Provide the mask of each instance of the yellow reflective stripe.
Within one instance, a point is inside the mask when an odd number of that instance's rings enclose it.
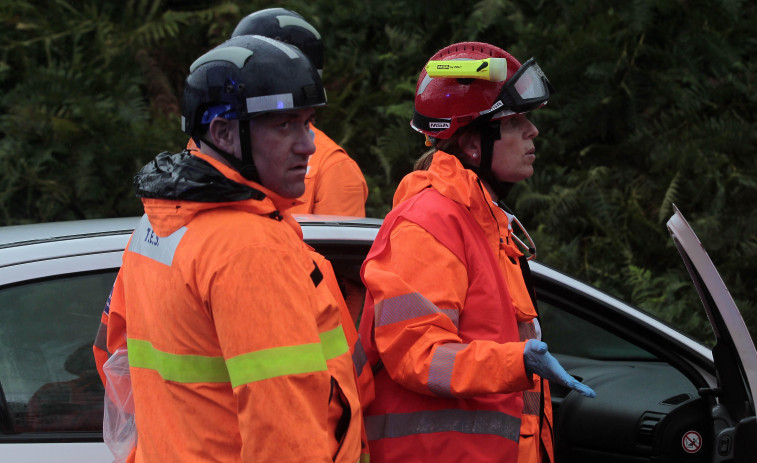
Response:
[[[226,363],[233,387],[253,382],[280,376],[328,370],[320,342],[307,344],[266,349],[244,354],[228,359]]]
[[[166,380],[184,383],[199,382],[231,382],[231,387],[280,376],[327,370],[326,361],[348,352],[349,348],[341,325],[320,335],[320,343],[315,343],[266,349],[240,355],[229,359],[224,363],[223,357],[214,357],[172,354],[155,349],[149,341],[129,339],[128,344],[130,366],[155,370]]]
[[[335,328],[326,332],[320,334],[321,343],[323,350],[323,354],[326,360],[330,360],[350,351],[341,324]]]
[[[131,367],[150,369],[159,373],[164,380],[185,383],[197,383],[201,382],[214,383],[230,382],[229,376],[223,357],[172,354],[155,349],[149,341],[134,339],[128,339],[127,344],[129,363]]]

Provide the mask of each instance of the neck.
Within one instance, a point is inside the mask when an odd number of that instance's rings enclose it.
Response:
[[[488,181],[481,179],[482,184],[490,195],[492,199],[495,203],[499,200],[499,196],[498,195],[495,191],[490,185]]]
[[[499,182],[492,182],[489,180],[481,179],[484,185],[491,196],[494,202],[501,204],[508,197],[509,193],[514,185],[514,183],[497,181]]]

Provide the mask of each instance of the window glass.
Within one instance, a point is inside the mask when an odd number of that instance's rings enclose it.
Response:
[[[11,432],[86,431],[102,431],[103,387],[95,366],[92,347],[104,305],[116,276],[115,271],[36,281],[0,289],[0,379],[7,403]]]
[[[550,303],[540,300],[539,309],[544,341],[548,344],[550,352],[600,360],[656,360],[655,356],[643,349],[621,338]]]

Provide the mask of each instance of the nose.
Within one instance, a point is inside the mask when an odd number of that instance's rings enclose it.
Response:
[[[539,132],[538,128],[527,118],[526,119],[527,125],[526,129],[524,133],[524,137],[527,139],[532,139],[538,136]]]
[[[301,126],[303,127],[299,134],[297,141],[294,145],[294,151],[299,154],[302,154],[308,156],[312,155],[316,149],[314,142],[314,138],[315,134],[311,129],[309,124]]]

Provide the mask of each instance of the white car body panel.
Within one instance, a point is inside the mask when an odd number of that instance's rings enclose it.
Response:
[[[17,443],[0,445],[0,460],[4,463],[109,463],[115,459],[107,446],[102,442],[90,443],[80,443],[70,442],[68,443]]]
[[[675,214],[667,221],[667,226],[671,233],[690,260],[699,275],[715,305],[713,309],[718,311],[724,322],[728,333],[719,333],[717,324],[711,319],[711,323],[718,339],[728,335],[733,341],[741,362],[745,381],[751,398],[751,405],[754,410],[754,400],[757,395],[757,351],[739,310],[715,266],[700,241],[679,210],[675,207]],[[707,307],[709,304],[702,289],[698,286],[696,277],[692,275],[694,282],[703,304]]]

